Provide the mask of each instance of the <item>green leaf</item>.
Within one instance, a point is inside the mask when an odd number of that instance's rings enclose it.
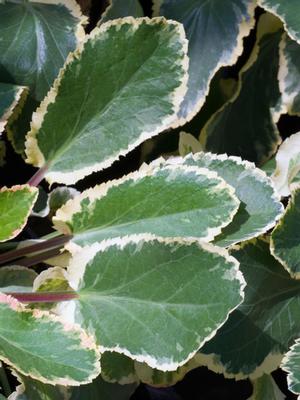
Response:
[[[27,268],[20,266],[5,266],[0,268],[0,292],[19,292],[32,291],[33,283],[37,276],[36,272]]]
[[[276,260],[270,255],[268,243],[261,240],[257,240],[243,245],[240,249],[233,250],[232,254],[240,263],[240,268],[246,280],[245,297],[244,301],[229,317],[227,321],[219,330],[214,338],[202,348],[198,361],[200,365],[206,365],[214,371],[224,373],[226,377],[234,377],[239,380],[249,377],[255,379],[278,368],[283,356],[293,341],[299,336],[300,322],[299,318],[300,295],[300,283],[292,278]]]
[[[300,394],[300,339],[298,338],[293,346],[291,346],[290,350],[285,356],[281,365],[281,368],[288,373],[287,377],[289,390],[296,394]]]
[[[138,378],[136,374],[135,369],[134,361],[130,358],[122,354],[114,352],[106,352],[101,355],[101,375],[104,380],[111,383],[118,383],[123,385],[138,382]]]
[[[238,264],[226,251],[211,245],[181,241],[163,240],[141,235],[97,243],[84,249],[75,256],[68,269],[71,285],[80,297],[75,301],[75,320],[80,321],[81,325],[95,334],[102,351],[116,351],[160,370],[175,370],[190,359],[195,353],[215,332],[226,321],[228,314],[243,300],[243,279],[237,268]]]
[[[146,18],[136,19],[128,18],[110,21],[95,29],[83,46],[69,59],[52,89],[33,117],[32,129],[27,138],[27,160],[35,166],[47,168],[46,177],[49,182],[74,183],[89,174],[109,166],[122,155],[126,154],[145,140],[159,133],[177,119],[176,114],[185,91],[187,76],[187,43],[182,26],[176,22],[158,18],[150,20]],[[101,59],[100,63],[95,63],[95,59]]]
[[[182,124],[190,120],[197,114],[203,105],[209,90],[210,81],[221,66],[230,65],[234,64],[243,50],[243,38],[247,36],[254,24],[254,10],[257,3],[253,0],[230,0],[226,1],[206,0],[154,0],[154,15],[163,15],[167,18],[173,19],[183,23],[189,42],[189,50],[188,54],[190,59],[189,72],[188,91],[182,104],[179,115],[180,121],[175,124]]]
[[[275,15],[280,18],[289,34],[292,38],[300,43],[300,27],[299,23],[300,19],[300,4],[298,0],[258,0],[259,5]]]
[[[285,395],[281,392],[276,383],[272,377],[272,375],[268,375],[264,374],[264,375],[257,379],[252,382],[253,386],[253,393],[249,400],[284,400],[286,399]]]
[[[280,46],[280,64],[278,77],[279,79],[280,89],[282,94],[283,112],[287,113],[291,115],[300,115],[300,82],[299,84],[300,76],[300,46],[297,42],[290,39],[288,35],[284,34],[281,41]]]
[[[271,241],[271,251],[275,258],[283,265],[293,278],[299,279],[300,275],[300,203],[300,187],[293,193],[284,215],[279,223],[272,232]]]
[[[0,242],[14,238],[19,234],[25,225],[28,217],[38,196],[38,189],[27,185],[20,185],[9,188],[4,187],[0,191]]]
[[[80,194],[80,192],[73,188],[69,187],[57,187],[49,193],[49,200],[48,202],[50,210],[50,215],[53,216],[57,211],[60,208],[69,200],[75,198],[76,196]]]
[[[109,182],[88,190],[69,202],[57,212],[54,222],[56,229],[63,233],[73,235],[72,241],[81,246],[110,238],[142,233],[148,233],[164,237],[191,237],[208,241],[212,240],[215,236],[220,233],[222,228],[230,223],[239,206],[239,202],[235,196],[232,188],[214,173],[197,167],[167,166],[161,168],[144,165],[141,170],[128,175],[118,180]]]
[[[225,247],[256,237],[266,232],[273,227],[282,214],[283,207],[274,191],[272,181],[260,170],[253,164],[247,161],[243,161],[238,157],[223,155],[217,155],[210,153],[198,153],[194,155],[190,155],[183,159],[178,158],[168,162],[190,166],[196,166],[214,171],[235,189],[235,193],[241,202],[238,211],[229,225],[223,229],[221,234],[214,240],[218,245]]]
[[[278,192],[281,196],[289,196],[291,192],[300,182],[300,174],[299,176],[300,168],[300,131],[285,140],[280,147],[276,155],[276,169],[271,177]]]
[[[38,186],[38,197],[31,213],[31,216],[39,217],[43,218],[47,216],[49,214],[48,195],[47,193],[42,186]]]
[[[280,98],[278,78],[279,52],[279,44],[282,33],[282,26],[278,19],[268,14],[263,14],[259,21],[256,43],[248,61],[240,71],[238,87],[234,96],[221,108],[213,115],[203,129],[200,135],[200,142],[206,150],[216,153],[225,153],[229,155],[236,155],[260,165],[272,156],[281,140],[276,124],[279,114],[277,109]]]
[[[109,0],[109,4],[105,11],[101,17],[100,23],[106,22],[109,20],[131,16],[136,17],[143,17],[144,13],[142,8],[138,0]]]
[[[18,103],[23,101],[27,94],[27,88],[25,87],[13,85],[12,84],[0,83],[0,135],[5,128],[9,120],[9,119],[13,118],[14,114],[14,110],[15,110]],[[1,9],[1,3],[0,5],[0,11]],[[1,15],[0,18],[1,21]],[[1,43],[0,46],[1,49]]]
[[[69,53],[74,50],[84,36],[83,25],[88,21],[82,15],[79,7],[75,0],[61,0],[21,1],[8,0],[0,3],[0,79],[4,82],[27,86],[30,88],[30,94],[20,117],[20,121],[16,120],[9,128],[9,136],[17,152],[23,152],[25,136],[33,112],[41,101],[46,95]]]
[[[46,383],[69,385],[76,385],[89,382],[98,375],[100,371],[99,356],[92,337],[87,335],[84,331],[77,327],[61,323],[57,318],[48,313],[37,310],[31,311],[26,309],[12,297],[0,293],[0,359],[21,373]]]

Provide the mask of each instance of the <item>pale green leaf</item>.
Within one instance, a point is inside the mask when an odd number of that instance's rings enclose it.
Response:
[[[0,191],[0,242],[14,238],[19,234],[25,225],[28,217],[37,198],[38,192],[37,188],[26,185],[20,185],[9,188],[4,187]]]
[[[194,155],[190,155],[183,159],[177,158],[168,162],[170,163],[181,164],[191,166],[196,166],[214,171],[235,189],[235,194],[241,202],[239,208],[232,221],[227,227],[223,228],[222,233],[215,239],[215,243],[224,247],[256,237],[266,232],[273,227],[282,214],[283,208],[274,190],[271,180],[260,170],[253,164],[242,160],[238,157],[223,155],[215,155],[211,153],[198,153]]]
[[[276,155],[276,168],[274,172],[271,177],[278,192],[281,196],[288,196],[291,194],[291,190],[295,187],[300,183],[300,178],[299,174],[300,170],[300,131],[285,140],[280,147]]]
[[[279,79],[280,88],[282,95],[282,102],[283,112],[287,113],[291,115],[300,115],[300,82],[300,45],[295,41],[289,38],[288,34],[284,34],[281,41],[280,46],[280,65],[278,77]]]
[[[258,27],[256,43],[248,61],[240,71],[238,87],[234,96],[220,109],[214,114],[203,129],[200,135],[200,142],[206,150],[216,153],[223,153],[240,156],[244,159],[260,164],[268,160],[275,151],[281,140],[276,124],[278,117],[277,107],[280,99],[279,83],[277,78],[279,65],[279,44],[282,33],[282,26],[278,19],[265,13],[260,19]]]
[[[27,87],[17,86],[12,84],[4,83],[0,83],[0,135],[5,128],[9,120],[14,117],[14,112],[19,102],[23,102],[27,94]],[[1,4],[0,9],[1,11]],[[1,21],[1,15],[0,18]],[[0,46],[1,49],[1,43]]]
[[[285,356],[281,365],[281,368],[288,373],[288,378],[287,376],[289,390],[295,393],[300,395],[300,339],[297,339],[294,345],[290,349],[288,353]]]
[[[207,241],[211,240],[220,233],[222,228],[230,223],[239,206],[239,202],[235,196],[233,189],[214,173],[207,170],[195,167],[177,166],[166,166],[161,168],[144,165],[141,170],[128,175],[118,180],[109,182],[88,190],[69,202],[57,212],[54,222],[56,229],[63,233],[73,235],[72,241],[81,246],[110,238],[142,233],[148,233],[163,237],[190,237]]]
[[[108,22],[106,21],[129,16],[138,17],[143,17],[144,13],[139,1],[140,0],[109,0],[109,4],[102,16],[99,23]]]
[[[285,400],[286,396],[281,392],[276,383],[271,375],[264,374],[264,375],[257,379],[253,380],[252,385],[253,383],[253,393],[249,400]]]
[[[240,263],[240,268],[246,280],[245,297],[244,302],[230,315],[228,320],[219,330],[214,338],[202,348],[198,360],[199,364],[206,365],[214,371],[225,373],[225,377],[234,377],[239,380],[250,376],[253,380],[278,368],[284,354],[299,334],[300,326],[299,314],[300,300],[300,283],[292,279],[288,273],[271,255],[269,251],[269,243],[258,240],[243,245],[240,249],[233,250],[232,254]]]
[[[86,23],[86,18],[82,16],[80,9],[75,0],[61,0],[21,1],[8,0],[0,3],[0,79],[4,82],[27,86],[30,88],[30,93],[19,119],[9,126],[9,136],[17,152],[23,152],[25,135],[28,129],[32,113],[47,93],[69,53],[75,49],[78,43],[84,36],[83,24]]]
[[[299,279],[300,275],[300,187],[293,192],[288,207],[287,207],[284,215],[279,223],[272,232],[271,241],[271,251],[274,256],[287,270],[293,278]]]
[[[18,292],[32,291],[33,283],[36,277],[37,277],[37,273],[31,269],[15,265],[17,266],[5,266],[0,268],[0,292]]]
[[[31,130],[27,137],[27,161],[36,166],[46,168],[46,177],[49,182],[74,183],[89,174],[109,166],[122,155],[126,154],[145,140],[159,133],[177,119],[176,114],[186,89],[187,73],[187,43],[182,26],[176,22],[158,18],[150,20],[146,18],[135,19],[128,17],[107,22],[96,28],[78,51],[68,61],[47,97],[34,115]]]
[[[221,66],[234,64],[243,50],[243,38],[248,35],[251,29],[254,25],[254,10],[257,3],[253,0],[229,0],[225,1],[207,0],[154,0],[154,14],[179,21],[184,25],[189,43],[189,56],[190,60],[189,73],[188,91],[182,104],[179,115],[180,119],[179,124],[183,124],[193,118],[203,105],[206,97],[208,93],[210,81]]]
[[[199,141],[192,135],[188,133],[184,132],[180,132],[179,141],[178,152],[179,150],[179,155],[183,157],[190,153],[196,153],[202,151],[203,149]]]
[[[21,373],[46,383],[68,385],[76,385],[89,382],[100,373],[99,355],[94,344],[93,338],[78,327],[64,324],[48,313],[37,310],[26,310],[23,305],[11,297],[0,293],[0,359]]]
[[[285,28],[293,39],[298,41],[300,44],[300,4],[298,0],[258,0],[259,5],[275,15],[281,19],[284,24]]]
[[[238,264],[226,251],[211,245],[181,241],[161,240],[163,239],[150,240],[146,235],[97,243],[84,249],[75,256],[68,269],[71,284],[80,297],[75,301],[75,320],[80,321],[82,326],[95,334],[102,350],[116,351],[160,370],[175,370],[189,360],[195,353],[215,332],[225,321],[228,315],[243,299],[243,279],[238,270]]]

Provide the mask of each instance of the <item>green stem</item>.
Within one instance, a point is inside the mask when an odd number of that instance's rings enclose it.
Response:
[[[53,303],[65,301],[70,301],[78,298],[79,296],[76,292],[68,291],[64,292],[38,292],[30,293],[26,292],[24,293],[16,292],[18,293],[12,292],[6,293],[4,294],[9,295],[15,298],[20,302],[25,303]]]
[[[5,396],[7,397],[12,393],[8,379],[6,374],[4,365],[2,364],[0,368],[0,380],[3,391]]]

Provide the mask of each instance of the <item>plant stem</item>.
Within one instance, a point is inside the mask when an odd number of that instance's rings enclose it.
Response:
[[[26,183],[31,186],[38,186],[40,182],[44,179],[45,174],[47,170],[47,166],[46,165],[42,167],[29,179],[30,180]]]
[[[71,291],[67,292],[44,292],[22,293],[16,292],[18,293],[12,292],[6,293],[4,294],[9,295],[15,298],[20,302],[25,303],[54,303],[64,301],[68,301],[73,300],[78,298],[79,296],[76,292],[72,292]]]
[[[62,253],[60,251],[61,247],[53,249],[43,252],[42,252],[34,256],[28,257],[23,258],[17,261],[17,266],[29,267],[33,266],[49,259],[59,255]]]
[[[2,388],[5,396],[7,397],[12,393],[11,390],[9,382],[6,374],[4,365],[2,364],[1,363],[0,372],[0,379]]]
[[[64,235],[66,236],[59,236],[49,240],[41,242],[28,246],[18,249],[13,250],[0,254],[0,265],[17,259],[28,254],[29,254],[55,248],[60,248],[71,239],[71,236]]]

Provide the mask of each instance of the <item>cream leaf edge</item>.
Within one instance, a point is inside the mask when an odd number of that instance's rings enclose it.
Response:
[[[116,247],[121,250],[128,244],[136,244],[138,248],[145,242],[155,242],[162,243],[166,245],[175,244],[187,246],[191,245],[195,245],[205,251],[222,257],[226,263],[231,264],[232,267],[224,279],[238,280],[240,284],[240,288],[239,292],[240,300],[238,304],[229,311],[225,319],[207,336],[201,341],[195,342],[195,349],[183,360],[175,362],[172,360],[166,363],[165,359],[161,361],[151,355],[139,354],[133,354],[128,350],[120,346],[110,347],[99,346],[100,353],[107,351],[123,354],[138,362],[145,363],[151,367],[163,371],[174,371],[188,362],[198,351],[203,345],[214,337],[220,327],[223,326],[228,319],[230,314],[244,301],[244,290],[246,283],[242,273],[239,269],[239,263],[234,257],[230,256],[227,250],[216,246],[210,243],[192,241],[182,238],[170,239],[148,234],[139,234],[137,235],[132,235],[121,238],[116,238],[107,240],[82,248],[82,250],[74,256],[69,265],[67,271],[69,283],[72,288],[77,291],[85,273],[86,266],[93,260],[97,253],[105,251],[111,247]],[[76,304],[73,310],[73,318],[75,319],[75,312]]]
[[[41,382],[47,384],[70,386],[78,386],[85,383],[89,383],[100,374],[101,370],[100,365],[100,355],[93,336],[85,331],[77,324],[73,324],[67,323],[59,317],[48,312],[37,309],[29,310],[21,303],[11,296],[5,295],[4,293],[0,293],[0,304],[6,304],[8,308],[18,313],[30,313],[35,320],[46,319],[59,325],[61,325],[61,330],[67,335],[68,333],[75,334],[80,340],[81,349],[85,349],[93,351],[95,355],[94,371],[90,374],[89,378],[83,381],[77,381],[69,377],[63,378],[56,377],[53,379],[47,379],[37,373],[39,372],[24,371],[18,366],[10,362],[10,360],[0,354],[0,359],[7,364],[18,371],[25,376],[28,376]]]
[[[290,358],[294,355],[299,355],[299,349],[297,352],[297,347],[299,348],[300,342],[300,338],[297,338],[295,342],[290,348],[289,350],[284,356],[281,363],[280,368],[284,370],[283,371],[287,372],[287,378],[288,386],[289,390],[296,394],[300,395],[298,394],[300,393],[294,392],[291,388],[294,380],[299,380],[295,378],[295,376],[294,372],[288,365]],[[298,399],[300,398],[300,396],[299,395]]]
[[[15,98],[12,104],[5,110],[0,119],[0,135],[8,125],[15,119],[17,114],[18,114],[19,106],[21,107],[22,103],[23,105],[28,94],[28,88],[24,86],[16,86],[14,87],[18,88],[15,93]],[[8,138],[10,138],[9,135],[8,133]]]
[[[260,41],[265,34],[274,33],[280,29],[280,24],[277,18],[269,14],[263,14],[260,18],[258,24],[257,31],[257,35],[255,44],[249,58],[245,64],[241,69],[239,73],[238,79],[237,88],[233,96],[229,100],[225,102],[223,106],[216,111],[209,119],[204,126],[199,134],[199,140],[201,145],[205,149],[208,136],[208,130],[212,122],[221,115],[230,103],[234,103],[238,98],[242,89],[243,85],[243,76],[255,63],[257,61],[260,50]],[[276,151],[282,140],[280,136],[279,131],[276,125],[279,119],[281,114],[281,110],[277,111],[278,110],[271,109],[271,114],[274,131],[274,133],[277,137],[277,139],[270,151],[265,157],[265,160],[262,160],[262,164],[267,161]]]
[[[271,178],[268,177],[265,172],[255,166],[255,164],[251,162],[246,160],[242,160],[240,156],[229,156],[226,154],[216,154],[209,152],[199,152],[194,154],[189,154],[184,157],[174,157],[164,161],[163,157],[153,161],[152,165],[169,164],[173,164],[177,165],[184,164],[185,160],[192,159],[196,162],[204,156],[208,156],[212,160],[217,160],[222,162],[231,161],[238,165],[243,167],[247,171],[251,171],[251,176],[256,180],[267,186],[272,189],[273,193],[271,197],[271,200],[281,206],[279,212],[274,219],[268,224],[261,229],[250,235],[242,239],[244,241],[255,238],[266,232],[270,229],[274,227],[278,220],[282,217],[284,210],[284,206],[280,201],[280,197]],[[230,248],[241,241],[237,240],[230,245]]]
[[[204,176],[208,179],[213,179],[220,182],[216,185],[215,190],[226,190],[236,205],[226,219],[216,227],[207,227],[205,234],[201,237],[188,238],[191,240],[212,241],[217,235],[221,233],[222,229],[230,223],[233,219],[238,210],[240,203],[239,199],[236,197],[234,188],[225,182],[216,172],[203,168],[186,166],[170,165],[166,165],[162,168],[151,165],[143,164],[139,170],[131,173],[119,179],[109,181],[94,187],[85,191],[73,199],[71,199],[63,206],[59,209],[53,218],[54,228],[60,232],[67,235],[72,234],[71,228],[66,223],[71,222],[73,215],[81,211],[81,204],[82,200],[87,199],[92,203],[108,195],[110,189],[121,185],[126,182],[131,181],[136,182],[148,176],[153,176],[161,170],[166,169],[171,172],[179,172],[187,173],[192,172],[196,174],[196,176]]]
[[[144,141],[154,136],[168,128],[172,122],[176,119],[182,99],[187,91],[188,71],[188,60],[187,51],[188,45],[183,26],[175,21],[167,20],[161,17],[150,19],[148,17],[138,18],[126,17],[109,21],[96,28],[82,41],[74,52],[70,53],[64,65],[49,92],[36,111],[33,115],[31,125],[31,130],[27,133],[25,145],[26,162],[40,168],[46,165],[44,156],[39,148],[37,138],[38,132],[41,127],[49,105],[55,102],[56,96],[59,90],[60,83],[64,76],[67,65],[71,64],[73,60],[80,58],[86,43],[90,40],[96,40],[99,35],[106,33],[112,26],[117,28],[125,24],[130,24],[133,34],[142,24],[153,25],[164,22],[165,26],[172,25],[176,28],[179,40],[182,45],[183,51],[183,56],[177,67],[181,68],[183,73],[180,85],[171,94],[171,101],[173,105],[173,113],[162,120],[160,126],[150,132],[141,132],[139,138],[132,143],[125,149],[121,149],[118,154],[92,166],[88,166],[71,172],[49,172],[45,175],[47,180],[50,184],[55,183],[74,184],[79,180],[92,173],[109,167],[114,162],[131,151]]]
[[[231,57],[226,58],[218,62],[214,69],[212,69],[208,80],[206,89],[203,93],[201,97],[196,102],[193,109],[184,117],[180,117],[173,123],[168,127],[174,129],[184,125],[188,122],[192,120],[200,111],[204,104],[209,93],[210,89],[210,85],[212,80],[214,76],[221,67],[234,65],[244,50],[243,41],[244,38],[249,35],[250,31],[254,28],[255,24],[255,18],[256,0],[250,0],[248,5],[247,14],[249,17],[249,22],[245,18],[238,24],[239,30],[238,34],[236,38],[236,43],[231,52]],[[160,13],[160,7],[164,0],[153,0],[153,5],[152,9],[153,13],[153,16],[158,16]]]
[[[35,195],[32,200],[31,206],[29,207],[26,215],[24,219],[20,224],[18,228],[8,237],[5,239],[0,240],[0,243],[15,238],[22,230],[26,224],[28,218],[33,208],[38,196],[38,189],[35,187],[30,186],[25,184],[26,185],[16,185],[9,188],[3,186],[0,190],[0,195],[5,192],[26,191],[29,193],[35,194]]]

